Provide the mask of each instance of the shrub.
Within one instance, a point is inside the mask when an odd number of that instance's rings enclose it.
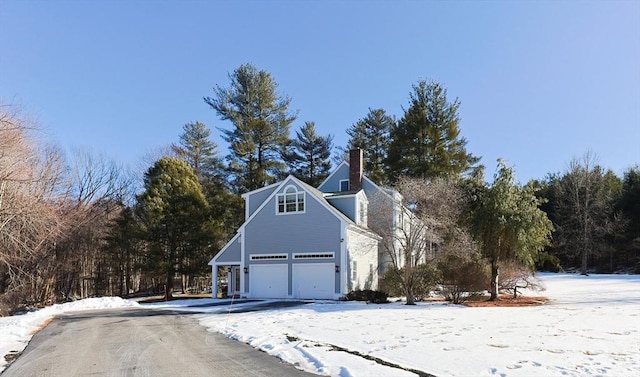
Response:
[[[518,289],[527,289],[535,291],[540,291],[545,290],[544,286],[534,275],[531,271],[514,263],[505,263],[500,263],[500,273],[498,281],[500,291],[505,291],[513,294],[513,297],[516,298],[518,294]]]
[[[400,272],[394,268],[389,268],[379,282],[379,286],[382,291],[387,292],[390,296],[395,297],[404,296],[404,291],[402,285],[402,280],[400,276]]]
[[[560,263],[560,259],[556,256],[547,252],[540,252],[537,256],[535,262],[536,270],[540,271],[557,272],[564,272],[562,268]]]
[[[381,291],[373,290],[356,290],[348,293],[345,297],[345,301],[364,301],[378,304],[379,303],[388,303],[388,297],[387,293]]]
[[[484,261],[476,256],[463,256],[451,254],[442,258],[438,263],[438,269],[441,275],[441,280],[442,292],[446,300],[456,304],[462,303],[469,298],[484,292],[489,285],[490,279],[490,272],[488,267]]]
[[[419,301],[429,296],[429,293],[434,290],[439,279],[439,273],[436,267],[431,264],[422,264],[413,267],[413,292],[414,300]],[[394,297],[406,295],[403,285],[403,277],[406,276],[404,268],[399,270],[391,267],[385,274],[380,283],[380,287]]]

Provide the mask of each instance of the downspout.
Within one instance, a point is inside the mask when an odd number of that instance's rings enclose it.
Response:
[[[339,296],[347,295],[347,282],[348,260],[348,250],[347,246],[348,242],[348,236],[347,227],[348,225],[345,221],[341,220],[340,225],[341,225],[340,248],[341,252],[340,261],[339,277],[340,287],[339,292],[340,292]],[[336,297],[338,299],[341,297]]]
[[[212,265],[212,298],[217,298],[218,288],[218,267],[217,263],[214,262]]]
[[[241,274],[240,285],[240,296],[245,297],[250,296],[251,292],[247,295],[247,292],[245,288],[246,284],[246,279],[248,278],[248,274],[244,274],[244,268],[250,266],[245,266],[245,233],[243,228],[239,231],[241,231],[239,240],[240,244],[241,263],[240,264],[239,273]]]

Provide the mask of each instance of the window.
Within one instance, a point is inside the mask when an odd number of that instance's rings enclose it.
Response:
[[[250,260],[254,261],[259,260],[269,260],[284,259],[288,259],[288,255],[286,254],[251,254],[250,256]]]
[[[367,225],[367,207],[363,201],[359,200],[358,202],[359,206],[359,225],[366,227]]]
[[[352,281],[357,281],[357,263],[356,261],[352,261],[352,265],[351,276]]]
[[[298,192],[295,186],[288,186],[285,190],[285,192],[277,195],[277,214],[298,213],[303,213],[305,210],[305,192]]]
[[[339,191],[342,192],[349,191],[349,181],[348,179],[346,180],[340,180],[339,185]]]
[[[334,257],[334,253],[330,252],[332,253],[293,253],[293,258],[296,259],[333,259]]]

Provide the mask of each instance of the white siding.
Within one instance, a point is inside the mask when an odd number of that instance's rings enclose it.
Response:
[[[347,228],[347,234],[348,242],[347,246],[349,259],[348,266],[349,270],[347,274],[348,278],[348,283],[347,292],[356,289],[377,289],[378,283],[378,240],[372,237],[350,228]],[[354,265],[356,268],[355,272],[353,269]]]

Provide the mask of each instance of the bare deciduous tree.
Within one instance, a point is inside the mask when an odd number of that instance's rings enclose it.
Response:
[[[571,254],[579,256],[582,275],[586,275],[588,271],[588,262],[589,258],[601,251],[604,237],[615,234],[616,230],[624,227],[623,219],[613,216],[613,193],[607,182],[607,174],[602,167],[597,164],[598,160],[597,156],[589,151],[579,158],[575,158],[570,161],[567,172],[556,184],[559,199],[557,205],[557,216],[558,244]]]
[[[56,260],[58,264],[57,273],[57,289],[65,298],[78,297],[83,298],[91,295],[112,293],[114,289],[110,284],[111,276],[118,273],[111,271],[113,267],[109,262],[105,247],[105,240],[110,225],[122,209],[122,204],[134,196],[130,190],[132,180],[121,167],[101,156],[88,151],[76,150],[73,155],[69,176],[68,186],[64,210],[64,215],[68,225],[68,230],[57,246]]]
[[[2,104],[0,108],[0,296],[0,314],[14,310],[17,304],[27,301],[41,302],[52,292],[47,265],[55,238],[63,231],[65,225],[61,217],[56,196],[56,189],[62,174],[62,157],[57,149],[44,146],[33,137],[34,125],[22,116],[17,108]]]
[[[418,284],[425,285],[419,274],[421,270],[418,266],[428,263],[434,263],[439,254],[444,250],[451,252],[468,252],[472,247],[471,237],[464,237],[465,231],[457,225],[463,207],[464,195],[460,186],[454,181],[443,179],[435,179],[428,182],[413,178],[399,178],[393,189],[375,196],[370,202],[372,216],[368,217],[370,227],[383,238],[384,260],[386,267],[397,273],[397,278],[403,287],[408,306],[415,303],[415,289]]]
[[[531,270],[515,263],[511,262],[501,263],[501,278],[499,284],[500,291],[508,292],[513,294],[513,298],[517,298],[519,288],[521,291],[526,289],[532,291],[541,291],[545,290],[544,284],[539,280]]]

